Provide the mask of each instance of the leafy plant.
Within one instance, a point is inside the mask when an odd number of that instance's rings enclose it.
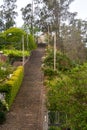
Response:
[[[35,42],[34,36],[30,34],[28,37],[29,42],[28,46],[30,51],[31,50],[36,49],[37,46]]]
[[[23,51],[17,50],[13,49],[15,50],[9,50],[5,49],[3,50],[4,54],[5,54],[9,56],[9,55],[17,57],[22,57],[23,55]],[[29,56],[30,54],[30,52],[28,51],[24,51],[24,56]]]
[[[24,30],[14,27],[8,29],[4,32],[6,39],[6,48],[12,49],[10,48],[20,49],[18,50],[22,49],[22,36],[25,36],[26,34],[24,31]]]
[[[57,50],[56,57],[56,69],[59,71],[65,72],[66,71],[70,71],[71,69],[72,68],[76,65],[72,62],[74,61],[72,61],[64,54],[58,51]],[[44,61],[45,67],[49,66],[48,67],[53,69],[54,65],[54,52],[52,48],[49,52],[49,49],[48,52],[45,58],[44,57]]]
[[[0,124],[3,124],[6,120],[6,115],[4,111],[0,111]]]
[[[12,73],[13,72],[15,68],[10,65],[7,63],[0,63],[0,79],[1,83],[2,81],[7,79],[8,75]]]
[[[47,130],[61,130],[61,128],[53,126],[52,126]]]
[[[67,124],[61,124],[66,126],[72,126],[73,129],[86,130],[87,126],[86,124],[87,124],[86,120],[87,118],[86,114],[87,112],[87,102],[86,104],[87,98],[87,63],[84,64],[79,66],[71,70],[67,75],[63,74],[55,78],[50,79],[46,84],[48,89],[47,98],[47,108],[52,111],[61,111],[66,113],[67,115]]]
[[[20,88],[23,78],[24,72],[23,74],[24,70],[23,72],[23,67],[22,66],[18,66],[20,67],[16,67],[18,68],[13,72],[11,77],[5,82],[2,84],[0,84],[0,92],[4,92],[6,94],[5,99],[6,100],[2,102],[3,104],[3,106],[4,104],[6,108],[8,111],[13,102]]]
[[[4,105],[0,99],[0,124],[3,124],[6,120],[6,108],[5,103]]]
[[[6,91],[6,102],[8,103],[8,107],[10,108],[19,90],[23,79],[24,71],[22,70],[24,70],[22,66],[21,66],[17,67],[17,68],[13,73],[12,77],[3,85],[5,86],[2,86],[2,90],[4,87],[4,91]]]
[[[44,68],[44,75],[46,76],[50,76],[51,77],[58,74],[58,72],[53,70],[52,68]]]
[[[0,33],[0,50],[4,48],[5,46],[6,41],[4,33]]]
[[[23,53],[23,51],[15,50],[16,49],[12,50],[9,50],[6,49],[2,51],[7,55],[8,55],[9,59],[9,61],[11,64],[15,61],[22,61]],[[29,57],[30,55],[30,51],[24,51],[24,54],[25,58]]]

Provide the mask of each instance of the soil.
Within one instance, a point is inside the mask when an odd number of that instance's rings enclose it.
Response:
[[[12,106],[10,110],[7,114],[7,118],[6,122],[2,125],[0,126],[0,130],[43,130],[44,120],[44,113],[45,109],[44,100],[44,93],[43,76],[43,72],[41,70],[41,63],[42,65],[41,59],[44,54],[44,48],[42,47],[38,47],[37,49],[33,51],[29,59],[25,65],[24,68],[24,78],[20,89]]]

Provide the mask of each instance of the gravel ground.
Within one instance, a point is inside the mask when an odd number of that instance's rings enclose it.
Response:
[[[44,121],[44,114],[45,109],[44,104],[44,93],[43,78],[43,74],[41,70],[41,59],[44,54],[44,48],[43,48],[40,47],[33,51],[31,56],[27,63],[25,65],[25,70],[24,79],[21,86],[19,93],[18,93],[16,98],[10,110],[7,115],[7,118],[6,123],[0,126],[0,130],[42,130],[44,129],[43,126],[45,123],[43,123]]]

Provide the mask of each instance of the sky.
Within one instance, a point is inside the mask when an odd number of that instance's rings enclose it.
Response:
[[[70,11],[73,12],[78,12],[78,16],[77,14],[78,18],[84,19],[82,20],[87,20],[87,0],[73,0],[75,1],[71,3],[70,7]]]
[[[17,9],[18,15],[16,19],[17,25],[19,27],[20,27],[24,24],[23,23],[22,17],[20,9],[24,7],[29,3],[33,1],[31,0],[17,0],[16,5],[17,3]]]
[[[71,3],[70,8],[70,12],[78,12],[77,18],[80,18],[84,20],[87,20],[87,0],[73,0],[75,1]],[[16,19],[17,25],[19,27],[21,27],[23,23],[23,22],[20,9],[23,7],[24,7],[30,2],[32,2],[32,0],[17,0],[17,4],[16,2],[17,6],[17,10],[16,10],[18,13],[19,14]],[[0,0],[0,5],[1,5],[3,0]]]

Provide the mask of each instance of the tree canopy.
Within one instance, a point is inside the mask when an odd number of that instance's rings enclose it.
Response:
[[[16,24],[15,19],[18,13],[15,11],[16,7],[17,7],[15,3],[16,3],[17,0],[4,0],[3,3],[3,5],[1,5],[0,10],[0,16],[3,23],[3,27],[5,30],[8,29]]]

